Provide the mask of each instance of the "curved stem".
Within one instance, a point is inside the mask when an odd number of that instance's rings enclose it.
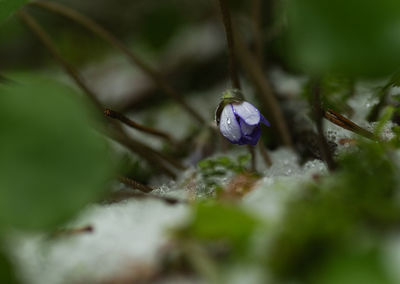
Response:
[[[64,70],[91,99],[98,109],[102,111],[103,107],[95,94],[86,84],[74,67],[67,62],[60,54],[48,34],[44,30],[36,21],[34,18],[21,9],[18,13],[18,15],[21,19],[31,30],[48,50]],[[178,168],[183,168],[178,161],[171,161],[171,158],[166,159],[165,155],[154,150],[138,141],[135,140],[129,137],[118,124],[112,123],[115,132],[110,137],[114,139],[148,161],[150,165],[160,169],[166,174],[172,177],[175,177],[175,173],[168,168],[163,162],[166,161]]]

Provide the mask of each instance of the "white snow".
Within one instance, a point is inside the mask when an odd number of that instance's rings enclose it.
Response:
[[[41,234],[33,235],[18,234],[10,240],[10,247],[26,284],[50,284],[85,283],[99,282],[109,280],[118,275],[129,273],[131,279],[140,278],[141,271],[156,271],[159,260],[160,250],[168,243],[169,237],[168,230],[184,221],[189,209],[183,205],[169,205],[162,201],[151,199],[142,199],[138,200],[131,200],[111,205],[94,205],[86,210],[72,226],[77,227],[91,224],[94,228],[94,232],[62,237],[52,240]]]

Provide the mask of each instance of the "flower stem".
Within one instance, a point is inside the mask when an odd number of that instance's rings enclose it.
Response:
[[[265,165],[268,167],[272,166],[272,161],[267,151],[267,150],[262,142],[258,142],[259,148],[261,155],[263,158]]]
[[[314,104],[314,117],[318,133],[318,142],[322,158],[326,163],[330,171],[335,170],[337,166],[333,159],[332,154],[329,148],[329,146],[323,132],[323,122],[324,112],[322,108],[321,97],[320,79],[316,79],[312,84],[312,89]]]
[[[263,4],[261,0],[252,0],[251,3],[252,24],[253,28],[253,33],[254,39],[255,49],[254,53],[261,65],[264,60],[263,51],[263,48],[264,50],[262,31],[262,23],[261,12],[263,8]]]
[[[161,74],[147,64],[137,56],[130,50],[119,40],[107,30],[99,25],[89,18],[82,14],[61,4],[44,0],[42,1],[33,1],[28,3],[30,4],[64,16],[81,25],[109,43],[122,52],[129,58],[131,62],[137,66],[152,79],[157,86],[167,95],[177,102],[186,112],[201,124],[205,124],[206,122],[202,116],[183,99],[182,95],[178,93],[178,91],[173,88]]]
[[[254,172],[256,172],[256,155],[255,146],[249,145],[248,144],[248,149],[251,155],[251,170]]]
[[[231,18],[228,6],[226,0],[218,0],[219,2],[220,9],[225,30],[226,37],[228,49],[229,65],[229,70],[233,88],[240,90],[241,88],[237,67],[235,55],[235,50],[234,46],[235,46],[234,36]]]

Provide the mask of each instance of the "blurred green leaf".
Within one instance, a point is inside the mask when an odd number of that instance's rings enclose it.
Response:
[[[15,284],[19,283],[14,272],[12,265],[9,260],[3,252],[0,252],[0,283],[9,284]]]
[[[340,113],[351,113],[351,109],[347,103],[348,99],[354,94],[354,83],[348,78],[343,76],[331,74],[327,74],[321,78],[321,87],[323,103],[325,108],[330,108]]]
[[[387,284],[394,283],[390,279],[386,272],[383,264],[381,261],[379,251],[375,250],[371,250],[369,251],[354,252],[344,251],[338,254],[327,263],[319,274],[314,283],[319,284],[353,284],[357,283],[370,284]]]
[[[360,75],[377,76],[389,74],[400,66],[400,40],[398,36],[400,29],[400,2],[396,0],[383,0],[378,2],[373,0],[339,0],[331,1],[309,0],[287,0],[287,11],[289,27],[288,36],[289,55],[296,66],[312,74],[319,74],[331,71],[356,76]]]
[[[191,236],[201,240],[214,241],[226,241],[229,243],[237,245],[245,244],[249,237],[253,232],[257,225],[259,225],[259,221],[239,207],[232,204],[211,202],[207,203],[201,203],[197,204],[194,210],[194,218],[185,231]]]
[[[396,109],[394,107],[390,106],[388,106],[384,111],[376,126],[374,130],[374,134],[379,137],[382,133],[386,124],[390,121],[395,113]]]
[[[9,17],[17,10],[21,7],[26,3],[29,1],[27,0],[1,0],[0,3],[0,23],[1,23],[7,19]]]
[[[39,229],[52,227],[66,221],[86,205],[104,193],[105,187],[113,172],[113,164],[105,139],[94,129],[100,127],[92,109],[86,101],[81,98],[71,89],[61,84],[33,77],[28,79],[11,78],[18,83],[0,86],[0,210],[0,226],[14,226],[29,229]]]
[[[161,50],[171,39],[187,22],[183,13],[179,6],[168,3],[164,3],[160,2],[160,5],[155,6],[147,16],[144,21],[141,28],[141,36],[144,41],[148,43],[149,47],[157,51]]]
[[[333,257],[336,251],[349,243],[356,244],[360,243],[360,236],[357,232],[362,228],[363,232],[375,232],[396,229],[399,223],[400,206],[396,200],[398,184],[397,175],[398,169],[389,156],[390,152],[387,144],[361,140],[357,143],[361,149],[349,153],[340,159],[340,169],[335,173],[326,177],[318,183],[309,185],[302,196],[293,200],[288,206],[289,210],[281,224],[281,229],[276,236],[268,256],[269,267],[276,277],[288,279],[309,279],[322,264],[322,262]]]

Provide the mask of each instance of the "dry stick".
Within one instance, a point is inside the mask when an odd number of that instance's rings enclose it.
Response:
[[[321,97],[320,98],[321,93],[320,84],[319,80],[315,80],[312,85],[312,92],[314,96],[313,101],[314,99],[314,117],[317,128],[318,134],[318,142],[322,158],[326,163],[329,169],[332,171],[337,167],[334,161],[326,139],[323,132],[323,122],[324,112],[322,108]]]
[[[133,139],[120,129],[121,128],[114,127],[114,133],[109,135],[111,139],[124,146],[132,152],[137,154],[148,162],[150,166],[153,166],[169,176],[174,179],[177,177],[174,171],[172,171],[170,167],[164,164],[165,162],[158,152],[155,151],[149,147]]]
[[[89,233],[93,233],[94,231],[94,227],[90,225],[88,225],[80,228],[64,229],[58,230],[49,235],[51,236],[49,237],[54,238],[64,236],[69,236],[82,234]]]
[[[231,18],[230,14],[226,0],[217,0],[219,1],[221,13],[225,31],[227,43],[228,50],[229,64],[229,71],[233,88],[239,90],[241,89],[239,77],[237,67],[235,52],[235,47],[234,49],[235,44]],[[249,145],[248,148],[252,159],[251,163],[251,167],[252,171],[256,171],[256,160],[255,151],[253,146]]]
[[[158,137],[164,139],[168,142],[172,144],[175,144],[174,140],[173,140],[169,134],[159,130],[151,128],[147,126],[142,125],[135,122],[130,119],[122,114],[118,112],[114,111],[110,109],[104,109],[104,114],[108,117],[116,119],[129,126],[133,128],[141,131]]]
[[[258,90],[259,97],[265,107],[269,109],[273,122],[276,127],[281,140],[283,144],[289,147],[293,147],[292,140],[288,128],[286,120],[283,115],[278,102],[273,93],[272,87],[271,86],[265,77],[261,67],[260,66],[257,61],[248,49],[239,34],[236,34],[236,43],[235,47],[237,56],[243,67],[248,74],[250,79]]]
[[[122,183],[132,188],[132,189],[136,189],[141,191],[145,193],[148,193],[154,190],[150,187],[140,183],[132,179],[126,177],[120,176],[119,179]]]
[[[378,140],[378,138],[371,132],[361,127],[343,116],[335,111],[331,109],[327,109],[324,114],[324,117],[331,122],[345,129],[353,132],[359,135],[372,140]]]
[[[61,15],[68,18],[81,25],[100,37],[125,54],[129,58],[131,62],[137,66],[151,78],[164,92],[182,106],[183,109],[197,121],[202,124],[206,123],[203,117],[183,99],[181,95],[165,80],[161,74],[148,65],[127,48],[124,44],[108,31],[89,18],[75,10],[72,9],[61,4],[47,1],[34,1],[28,3],[47,10]]]
[[[182,203],[189,203],[185,200],[182,200],[170,197],[157,195],[153,194],[149,194],[138,192],[134,192],[118,191],[120,192],[115,192],[109,195],[104,201],[107,203],[116,203],[127,199],[134,198],[148,198],[160,200],[172,205]]]
[[[47,34],[36,21],[36,20],[24,11],[20,9],[18,15],[32,31],[49,51],[55,59],[63,68],[66,72],[76,83],[90,98],[97,107],[102,110],[103,107],[92,90],[88,88],[84,81],[76,70],[66,61],[62,57],[48,35]],[[113,123],[113,125],[117,131],[118,138],[112,137],[116,140],[141,156],[145,159],[152,165],[159,167],[163,172],[172,177],[176,175],[166,166],[162,162],[157,156],[161,155],[154,150],[149,148],[141,143],[130,138],[117,124]]]

